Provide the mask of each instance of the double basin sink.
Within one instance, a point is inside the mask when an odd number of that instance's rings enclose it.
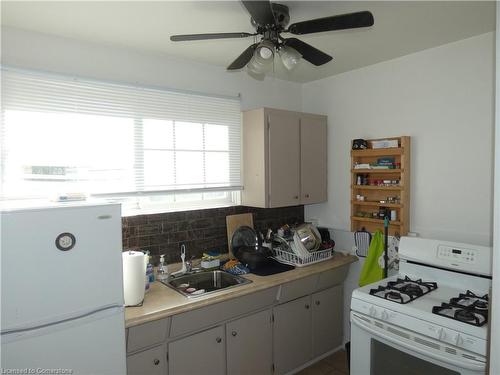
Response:
[[[188,298],[198,297],[235,287],[251,283],[252,281],[240,276],[235,275],[219,270],[213,271],[204,271],[177,276],[161,282],[167,286],[175,290]]]

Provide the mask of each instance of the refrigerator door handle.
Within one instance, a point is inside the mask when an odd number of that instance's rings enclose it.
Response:
[[[16,328],[14,329],[8,329],[0,332],[1,342],[4,343],[15,341],[26,337],[35,335],[37,336],[46,334],[55,329],[64,329],[73,326],[87,323],[113,315],[118,314],[124,315],[124,307],[120,305],[103,306],[102,308],[74,315],[63,319],[33,326]]]

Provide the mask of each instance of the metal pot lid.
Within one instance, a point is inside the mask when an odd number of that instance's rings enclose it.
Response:
[[[248,226],[239,226],[233,234],[231,242],[231,247],[233,254],[237,255],[236,254],[240,248],[254,248],[256,251],[259,247],[259,241],[258,236],[255,230]]]

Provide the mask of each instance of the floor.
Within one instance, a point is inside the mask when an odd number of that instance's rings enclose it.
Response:
[[[341,350],[327,357],[305,369],[299,372],[298,375],[349,375],[349,372],[347,362],[347,356],[345,350]]]

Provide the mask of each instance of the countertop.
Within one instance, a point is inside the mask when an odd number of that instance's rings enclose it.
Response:
[[[289,271],[273,275],[265,276],[259,276],[252,274],[242,275],[253,282],[240,286],[209,295],[192,298],[188,298],[159,282],[152,283],[149,292],[145,294],[145,299],[142,306],[138,307],[127,307],[125,310],[125,323],[127,328],[130,327],[184,312],[252,293],[288,282],[333,269],[344,266],[357,261],[357,257],[336,252],[334,256],[329,260],[303,267],[299,267]]]

